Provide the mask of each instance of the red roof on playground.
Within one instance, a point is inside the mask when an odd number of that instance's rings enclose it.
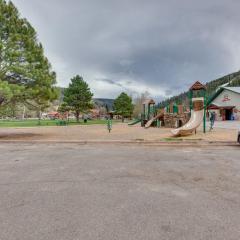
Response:
[[[150,104],[155,104],[155,101],[152,99],[149,99],[145,100],[143,104],[147,105]]]
[[[206,86],[201,83],[198,81],[197,81],[191,86],[190,90],[197,90],[206,89]]]

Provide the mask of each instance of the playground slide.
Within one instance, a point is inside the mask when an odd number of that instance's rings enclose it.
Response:
[[[153,122],[162,116],[163,116],[163,113],[161,113],[151,119],[145,124],[145,128],[149,128],[153,123]]]
[[[134,125],[142,121],[140,120],[142,119],[137,119],[127,124],[130,126]]]
[[[188,135],[192,133],[199,127],[203,120],[204,112],[204,110],[194,111],[193,109],[191,112],[191,117],[189,121],[183,126],[179,128],[171,130],[172,134],[175,136],[181,136]]]

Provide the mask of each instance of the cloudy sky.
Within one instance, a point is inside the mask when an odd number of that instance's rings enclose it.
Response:
[[[67,86],[71,77],[77,74],[82,75],[89,84],[94,93],[95,97],[114,97],[122,91],[126,91],[134,96],[138,93],[146,91],[150,92],[152,96],[161,99],[185,90],[196,80],[204,82],[212,80],[223,75],[240,69],[240,0],[234,0],[117,0],[12,0],[20,11],[22,16],[27,18],[36,29],[40,40],[44,45],[46,54],[50,60],[58,76],[58,85]]]

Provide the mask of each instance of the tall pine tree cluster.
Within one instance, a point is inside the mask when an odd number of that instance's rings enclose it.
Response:
[[[21,18],[17,9],[11,1],[0,0],[0,106],[7,105],[13,101],[22,102],[30,105],[40,110],[49,104],[49,102],[57,98],[58,93],[55,87],[56,81],[56,75],[51,66],[48,60],[44,55],[43,46],[39,43],[36,32],[29,22],[25,18]]]

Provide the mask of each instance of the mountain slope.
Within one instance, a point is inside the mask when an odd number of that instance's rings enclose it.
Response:
[[[114,100],[115,99],[100,98],[94,98],[93,100],[95,105],[98,107],[103,107],[107,108],[108,111],[113,110]]]
[[[223,85],[228,86],[232,86],[230,87],[236,86],[240,86],[240,71],[238,71],[222,77],[212,81],[206,83],[206,89],[207,87],[206,94],[207,99],[211,97],[217,89]],[[163,108],[173,102],[177,104],[186,103],[188,102],[188,97],[189,91],[188,91],[180,94],[167,99],[159,103],[158,106],[159,108]]]

